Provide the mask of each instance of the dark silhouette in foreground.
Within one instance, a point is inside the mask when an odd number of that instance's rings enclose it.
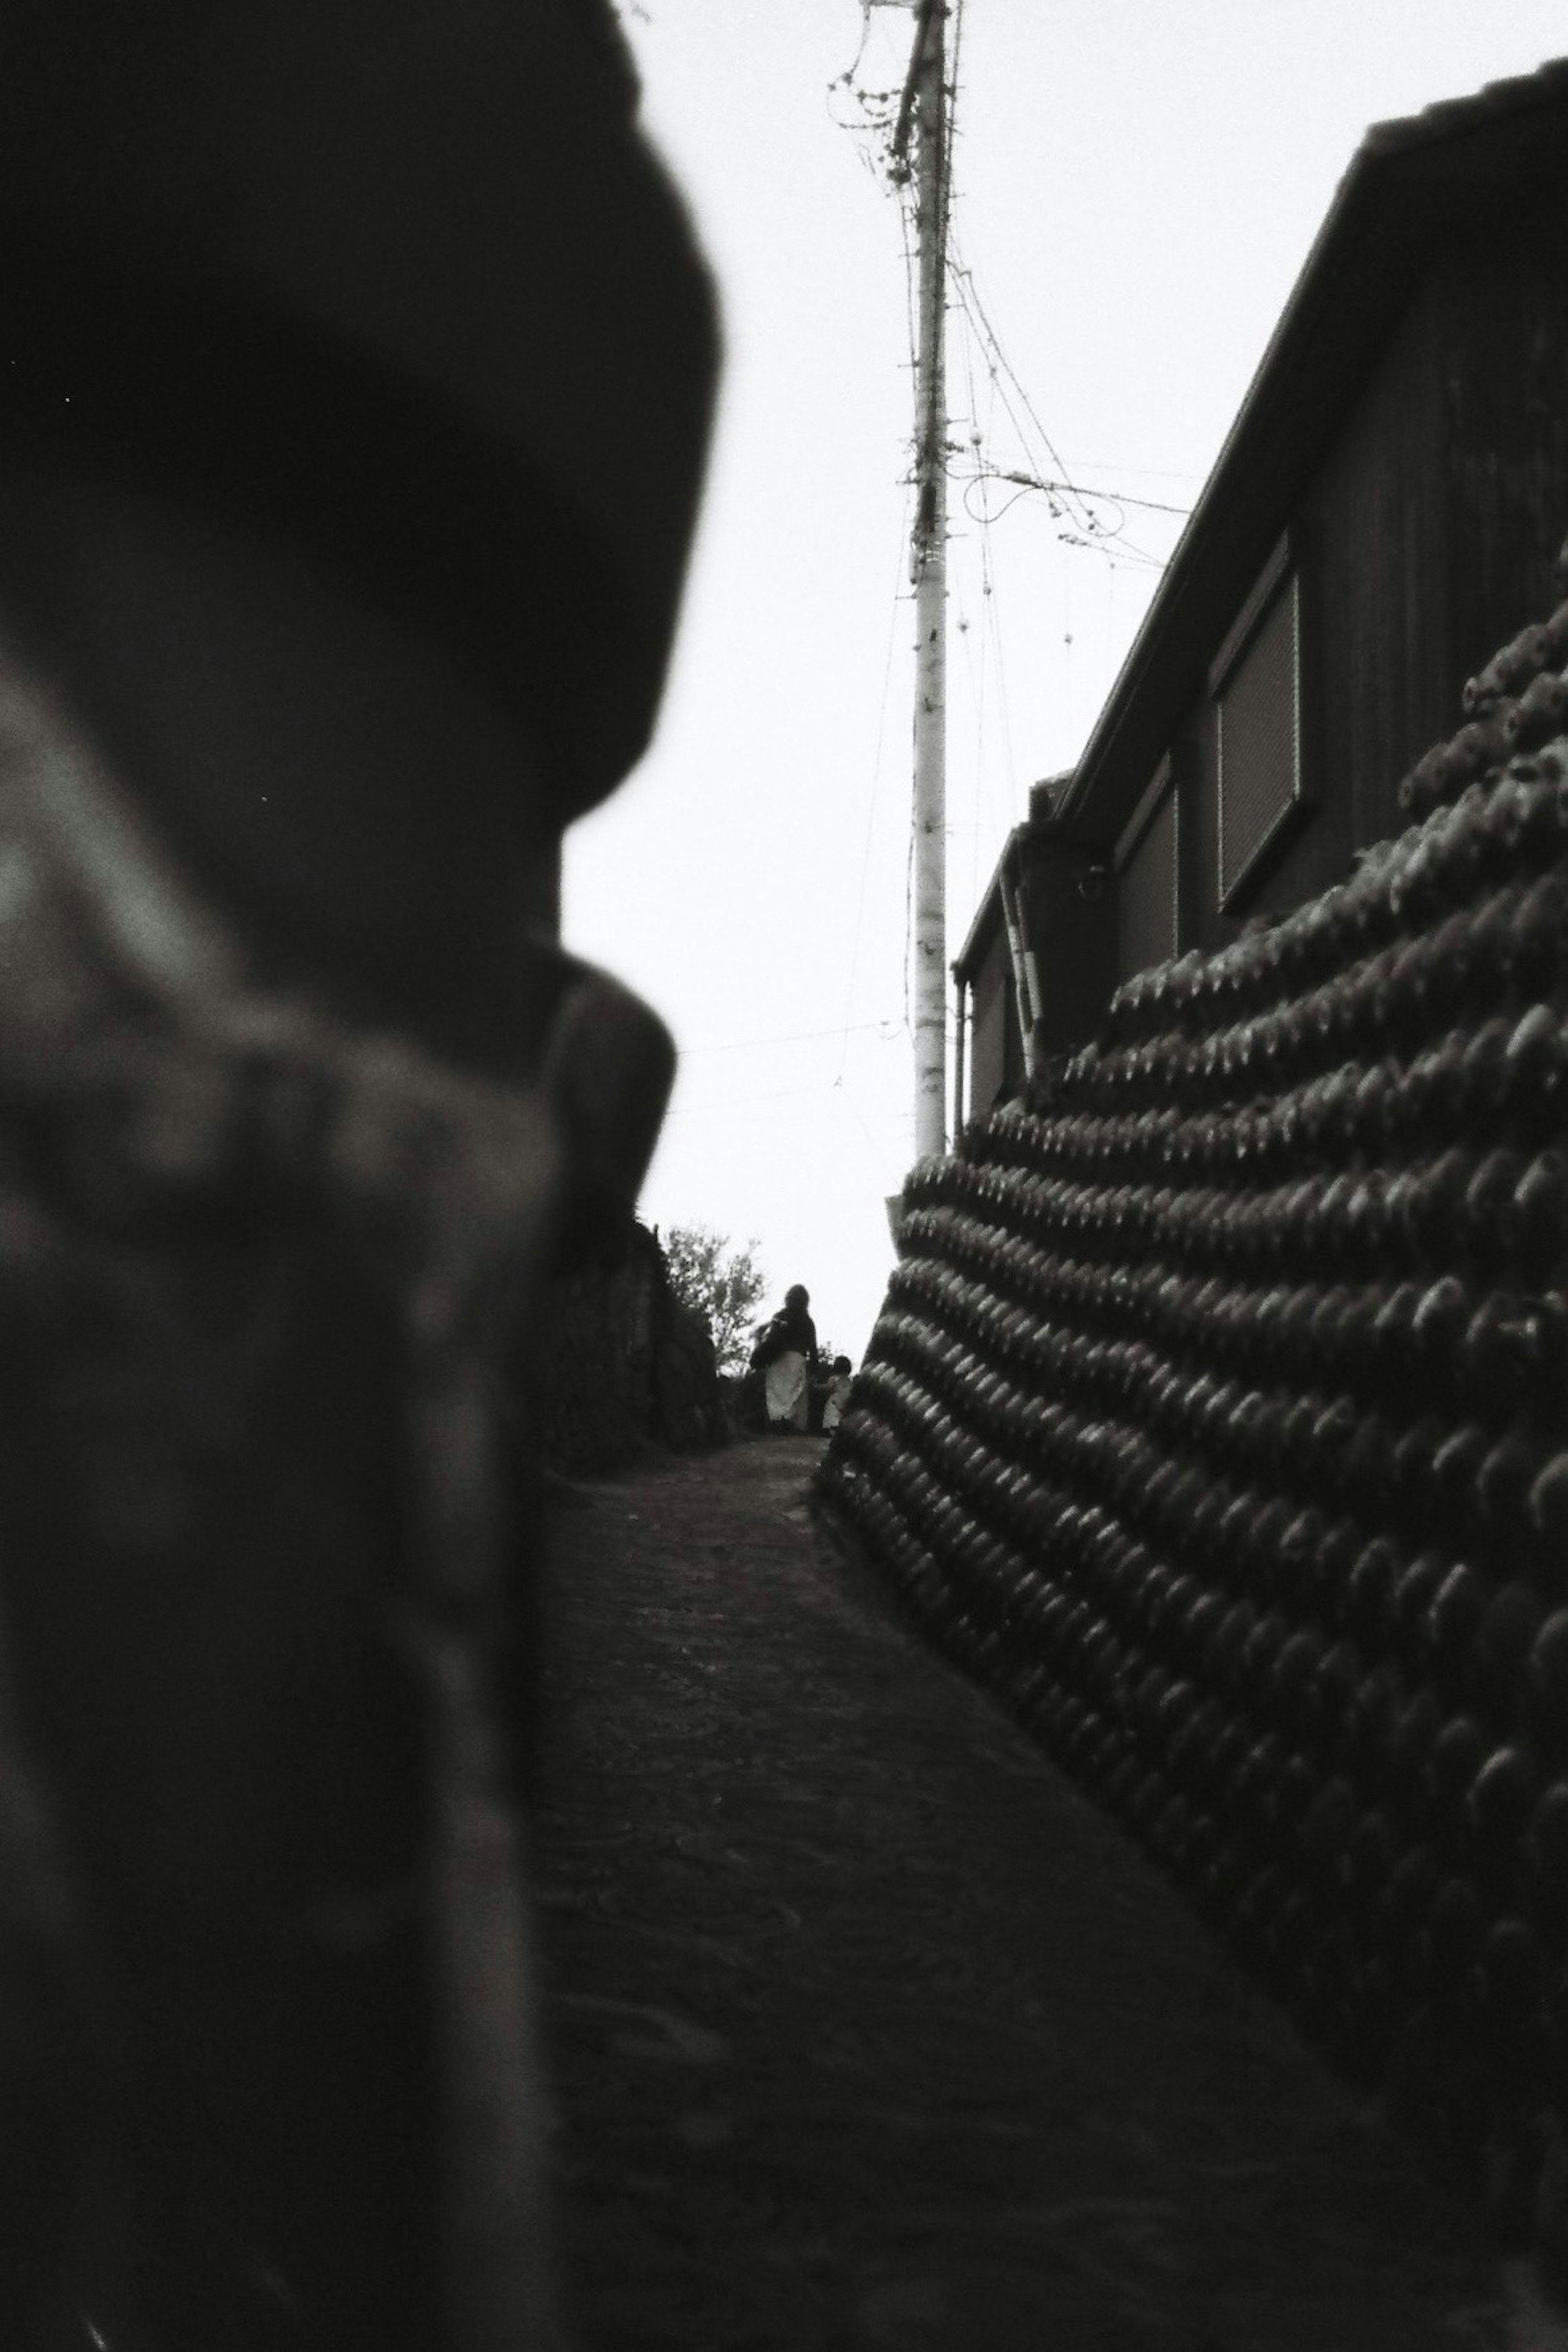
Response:
[[[673,198],[635,133],[633,79],[603,0],[195,5],[195,0],[24,0],[0,24],[0,192],[7,362],[0,376],[0,2340],[22,2352],[268,2352],[295,2347],[499,2352],[560,2341],[548,2256],[520,1777],[531,1649],[527,1495],[501,1434],[512,1360],[542,1268],[632,1198],[668,1084],[668,1045],[653,1016],[554,947],[558,835],[641,751],[659,691],[700,467],[714,349],[710,294]]]

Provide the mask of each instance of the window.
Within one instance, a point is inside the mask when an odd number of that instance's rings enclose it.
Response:
[[[1218,898],[1221,908],[1228,907],[1303,805],[1300,751],[1300,593],[1298,573],[1289,567],[1289,546],[1281,542],[1210,673],[1216,712],[1218,752]]]
[[[1163,761],[1117,846],[1120,967],[1121,978],[1171,958],[1178,951],[1178,803],[1168,759]]]
[[[969,1045],[969,1116],[977,1117],[991,1109],[1001,1096],[1006,1073],[1008,990],[1005,982],[1002,960],[1005,950],[995,946],[972,977]]]

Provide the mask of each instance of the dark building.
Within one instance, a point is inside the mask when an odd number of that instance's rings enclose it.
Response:
[[[963,1108],[972,1117],[1019,1090],[1025,1073],[1024,1003],[1035,1059],[1068,1051],[1090,1034],[1118,980],[1180,952],[1219,949],[1248,920],[1296,907],[1343,875],[1355,850],[1400,829],[1399,782],[1424,751],[1453,729],[1455,687],[1537,610],[1568,520],[1568,60],[1370,131],[1350,165],[1164,579],[1074,772],[1035,789],[954,967],[968,1065]]]
[[[1068,1052],[1091,1031],[1114,984],[1114,940],[1107,898],[1104,859],[1097,850],[1067,839],[1054,813],[1073,780],[1068,774],[1040,782],[1031,791],[1029,821],[1013,829],[954,967],[959,989],[961,1054],[956,1075],[963,1116],[974,1115],[1021,1092],[1026,1074],[1025,1028],[1029,1027],[1031,1052]]]

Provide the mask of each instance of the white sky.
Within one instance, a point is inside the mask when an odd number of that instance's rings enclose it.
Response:
[[[699,1221],[759,1244],[773,1294],[805,1282],[821,1335],[859,1361],[892,1265],[884,1205],[911,1157],[912,1055],[904,1020],[912,620],[904,530],[911,399],[900,211],[841,119],[856,110],[828,85],[854,63],[863,32],[860,0],[619,0],[645,79],[644,119],[686,191],[721,288],[729,347],[719,431],[676,667],[655,748],[629,783],[567,838],[564,940],[643,992],[674,1028],[682,1069],[641,1213],[657,1224]],[[1186,507],[1195,499],[1342,173],[1367,126],[1568,53],[1568,0],[964,0],[956,127],[955,237],[1007,359],[1073,482]],[[1043,497],[1029,492],[985,530],[951,491],[949,960],[1034,779],[1074,762],[1158,577],[1132,553],[1068,545]],[[958,473],[970,467],[975,429],[993,465],[1055,472],[1040,448],[1021,444],[957,315],[950,318],[949,381]],[[911,21],[901,6],[875,6],[858,79],[875,89],[902,81]],[[1179,526],[1161,513],[1126,508],[1126,539],[1165,556]]]

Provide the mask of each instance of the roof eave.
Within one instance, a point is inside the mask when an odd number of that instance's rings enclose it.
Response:
[[[1283,532],[1306,479],[1442,229],[1501,206],[1551,171],[1561,183],[1568,105],[1568,59],[1525,78],[1369,131],[1340,184],[1155,596],[1089,737],[1058,814],[1079,840],[1108,850],[1125,814],[1121,803],[1148,778],[1201,688],[1222,632]]]
[[[984,951],[1001,919],[999,883],[1026,825],[1010,828],[1000,856],[982,897],[961,949],[952,966],[952,975],[962,983],[968,982],[984,958]]]

